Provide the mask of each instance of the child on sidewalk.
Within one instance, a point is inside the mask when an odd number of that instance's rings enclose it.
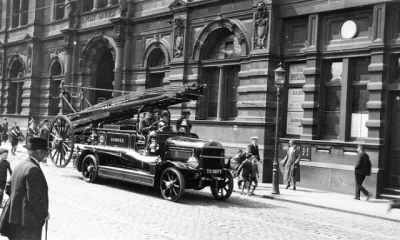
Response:
[[[258,185],[258,179],[257,179],[259,176],[258,165],[258,161],[257,156],[252,155],[254,156],[251,159],[251,173],[249,189],[250,189],[252,183],[254,182],[253,188],[252,189],[250,193],[250,195],[254,195],[254,191]]]
[[[4,207],[3,206],[2,202],[5,188],[7,179],[7,169],[10,173],[10,177],[12,173],[12,172],[10,164],[7,160],[8,154],[8,150],[4,148],[0,148],[0,207]]]
[[[242,196],[244,193],[244,189],[247,188],[247,192],[249,195],[250,187],[250,177],[252,169],[252,164],[250,159],[251,159],[253,155],[250,153],[249,153],[245,156],[247,157],[242,163],[239,167],[236,174],[239,175],[241,172],[241,174],[243,181],[244,184],[241,192]]]

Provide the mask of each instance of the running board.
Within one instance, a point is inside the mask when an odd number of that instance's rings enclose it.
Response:
[[[99,176],[101,177],[115,179],[129,182],[136,183],[143,185],[154,186],[154,176],[148,174],[141,171],[120,168],[107,166],[99,166],[98,173]]]

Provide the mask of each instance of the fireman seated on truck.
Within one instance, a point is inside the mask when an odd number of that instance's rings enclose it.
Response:
[[[153,112],[149,111],[147,112],[145,112],[145,117],[140,120],[139,125],[139,133],[141,133],[143,135],[147,135],[153,130],[155,130],[154,121],[155,123],[154,119]]]

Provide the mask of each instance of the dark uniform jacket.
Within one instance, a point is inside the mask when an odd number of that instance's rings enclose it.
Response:
[[[42,227],[44,223],[45,219],[48,215],[49,200],[48,199],[48,186],[44,175],[38,164],[34,159],[28,158],[16,166],[11,178],[10,210],[9,223],[16,224],[28,228]]]
[[[142,118],[139,123],[139,132],[143,134],[147,135],[151,129],[151,125],[154,123],[154,119],[150,118]]]
[[[192,127],[192,123],[191,125],[190,120],[184,117],[180,117],[177,121],[177,126],[176,124],[177,130],[178,132],[179,130],[179,129],[181,126],[186,128],[187,132],[191,132],[190,131]],[[186,122],[187,125],[185,126],[186,125],[182,125],[182,123],[185,118]]]
[[[366,152],[362,152],[358,154],[358,159],[355,166],[355,173],[361,175],[365,176],[369,176],[371,173],[371,163],[368,154],[364,153]]]
[[[249,147],[247,148],[250,148],[250,153],[251,153],[258,158],[256,159],[259,160],[260,160],[259,151],[258,145],[251,144],[247,146]]]
[[[45,126],[43,126],[40,130],[40,137],[46,140],[48,140],[49,133],[49,129]]]

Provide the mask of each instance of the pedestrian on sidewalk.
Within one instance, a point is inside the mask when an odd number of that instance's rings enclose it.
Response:
[[[250,153],[254,155],[255,157],[256,155],[257,160],[260,161],[259,150],[257,142],[258,144],[258,137],[256,136],[251,137],[252,143],[248,145],[248,147],[250,151]]]
[[[12,155],[16,156],[15,155],[19,140],[22,135],[20,131],[19,125],[18,127],[16,120],[12,123],[14,124],[12,128],[11,129],[11,151]]]
[[[0,148],[0,207],[3,207],[2,200],[3,200],[4,192],[7,180],[7,171],[9,171],[11,177],[12,173],[12,171],[9,160],[8,162],[7,160],[8,154],[8,150],[4,148]]]
[[[256,188],[258,185],[258,179],[259,175],[258,166],[258,161],[255,155],[251,159],[251,165],[252,169],[251,172],[251,176],[249,185],[251,188],[251,184],[254,183],[253,187],[250,193],[250,195],[254,195],[254,192]]]
[[[294,139],[289,140],[289,148],[285,157],[282,161],[283,166],[285,171],[284,172],[284,178],[287,182],[286,190],[290,187],[290,182],[293,182],[293,190],[296,190],[296,182],[300,182],[300,159],[301,155],[298,149],[297,148],[296,143]]]
[[[40,133],[40,137],[44,139],[44,141],[45,139],[48,145],[49,129],[49,125],[48,127],[49,122],[48,119],[44,119],[41,123]],[[45,159],[44,157],[43,163],[46,167],[47,165],[47,160],[48,156],[47,155]]]
[[[366,177],[370,175],[371,173],[371,164],[369,156],[364,150],[364,145],[360,144],[358,144],[357,149],[358,155],[358,159],[355,166],[355,179],[356,183],[355,190],[355,195],[354,199],[359,200],[360,200],[360,190],[366,196],[366,200],[370,200],[369,199],[372,195],[372,193],[368,192],[362,185]]]
[[[234,159],[236,162],[237,163],[236,172],[236,174],[239,167],[243,162],[246,158],[246,154],[245,152],[244,154],[242,149],[238,149],[237,153],[234,157]],[[237,185],[238,183],[238,188],[240,189],[242,188],[241,184],[242,186],[243,179],[240,174],[239,176],[238,174],[238,180]]]
[[[1,133],[2,135],[2,141],[5,142],[8,140],[9,128],[8,130],[9,126],[8,122],[7,117],[4,117],[3,130]]]
[[[244,190],[246,187],[248,195],[250,192],[250,180],[252,169],[251,157],[252,159],[253,155],[250,153],[249,152],[246,156],[246,158],[239,167],[237,173],[235,174],[239,175],[241,172],[241,174],[244,184],[242,188],[241,194],[243,195],[244,194]]]
[[[8,220],[8,227],[13,236],[7,236],[11,239],[41,239],[42,229],[44,224],[50,217],[48,210],[49,203],[48,194],[48,186],[44,175],[38,164],[47,156],[47,143],[44,139],[36,137],[31,137],[27,142],[26,146],[23,146],[27,149],[29,157],[17,165],[11,178],[11,188],[10,201],[3,210],[8,216],[3,217]]]

